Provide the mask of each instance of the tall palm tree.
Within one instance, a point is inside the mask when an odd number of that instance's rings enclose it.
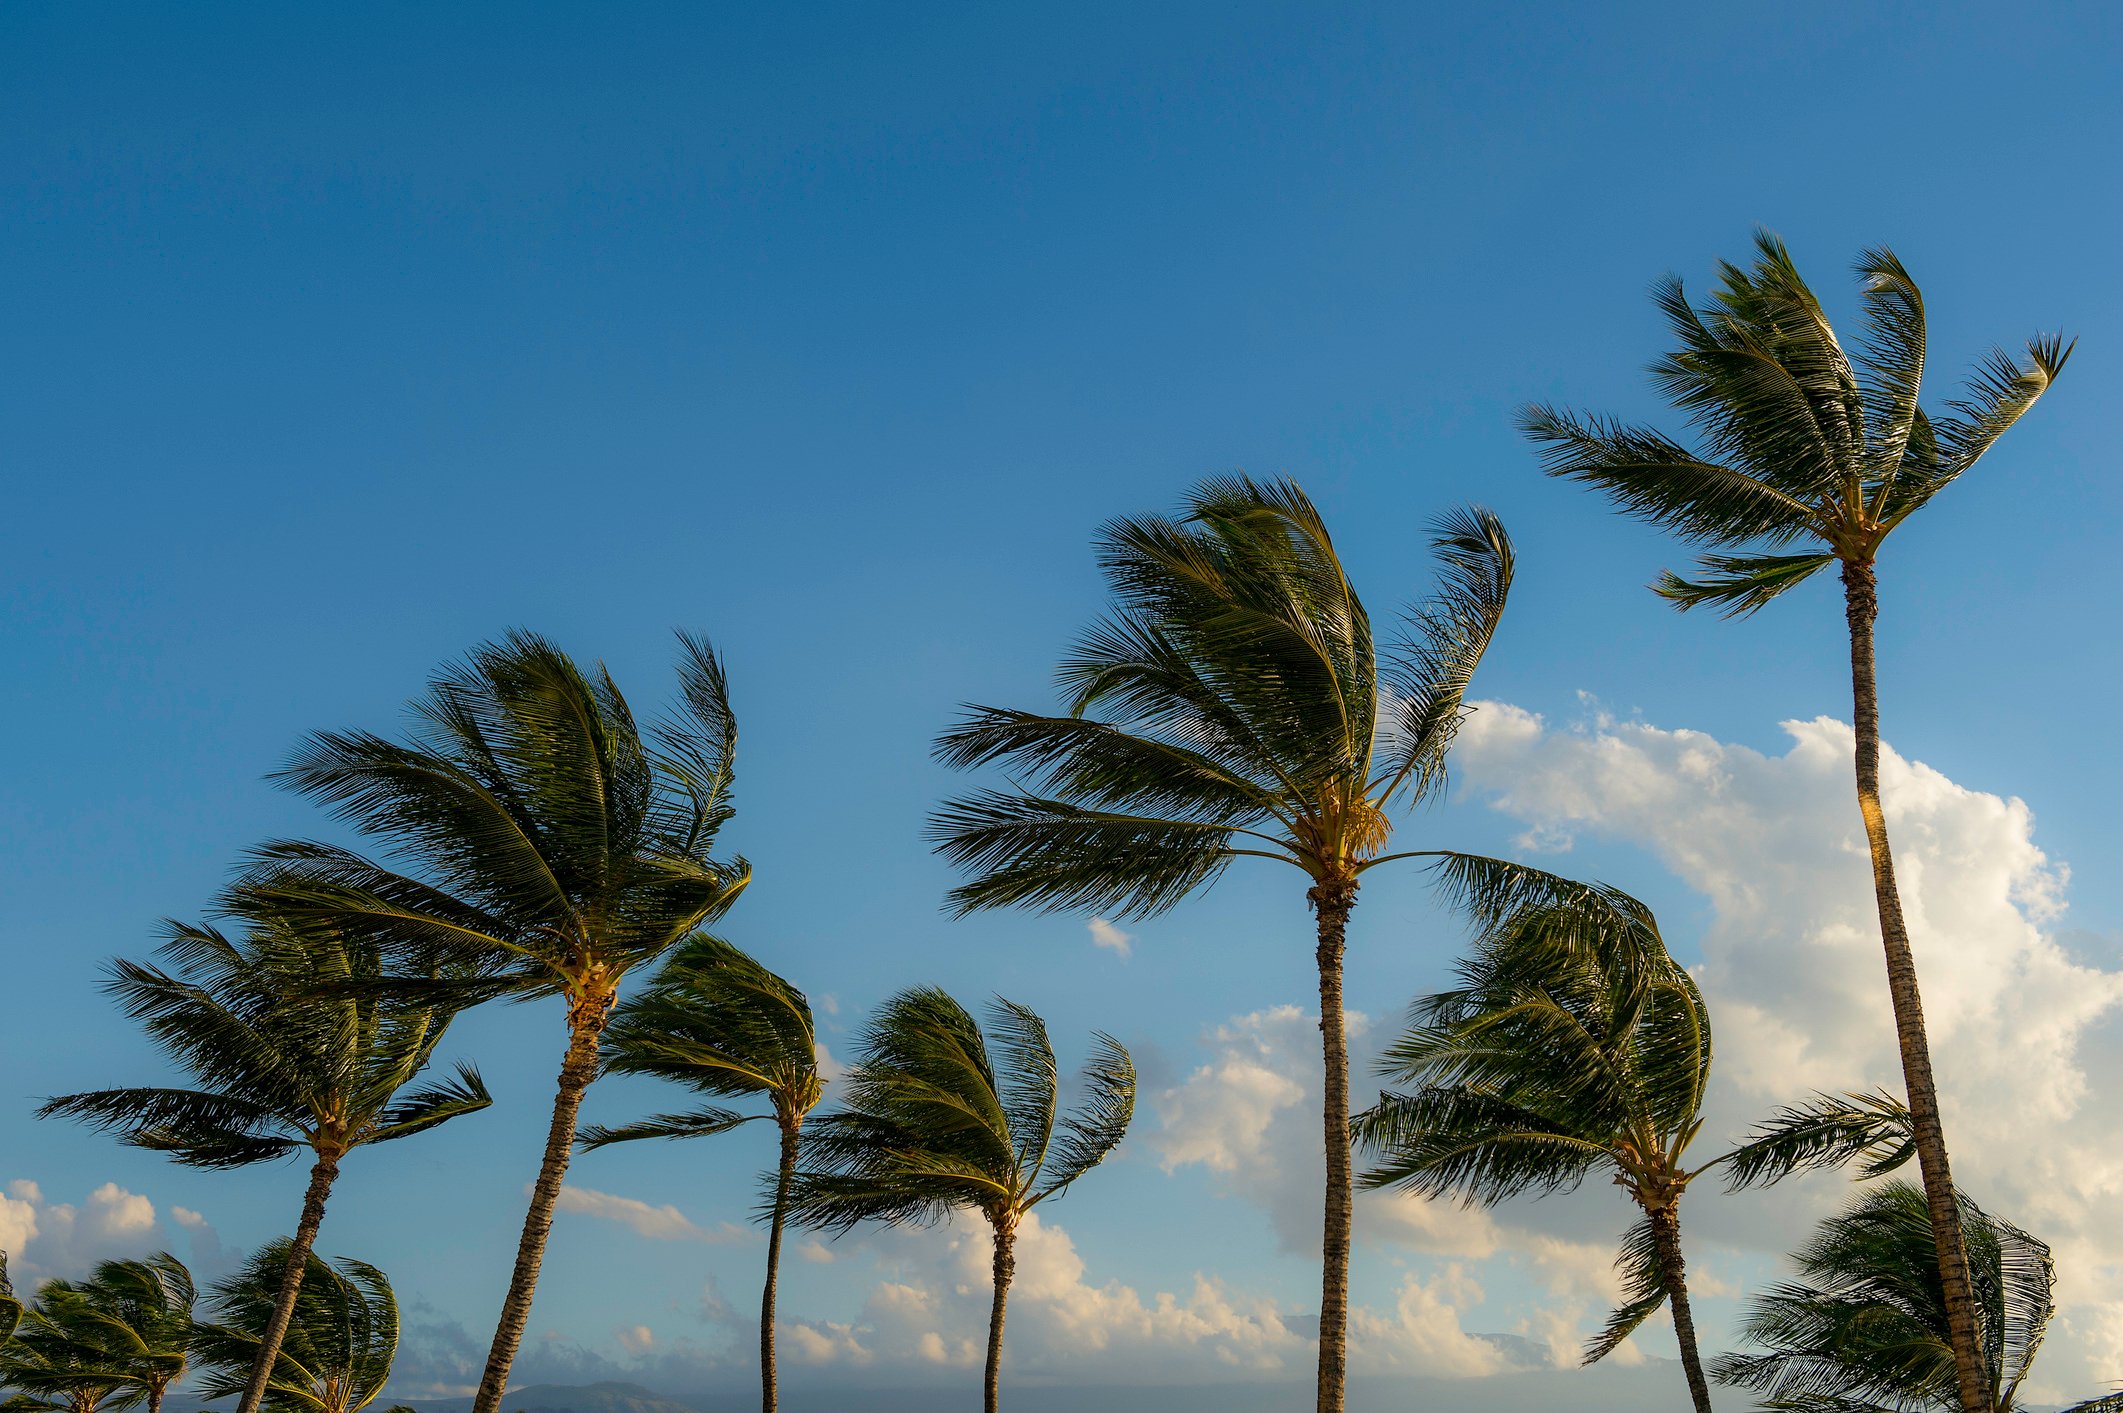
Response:
[[[467,662],[440,670],[412,709],[414,730],[403,744],[366,731],[318,733],[276,778],[391,852],[383,863],[326,843],[282,842],[261,849],[239,896],[239,906],[373,939],[415,974],[473,972],[478,980],[408,984],[516,998],[562,997],[567,1040],[543,1156],[473,1413],[496,1413],[525,1328],[584,1093],[599,1069],[600,1042],[624,980],[726,910],[750,880],[749,865],[710,855],[718,830],[728,820],[735,730],[723,667],[705,641],[681,634],[679,709],[661,726],[643,730],[607,671],[586,672],[548,640],[521,631],[473,650]]]
[[[377,1399],[391,1372],[400,1333],[398,1310],[391,1285],[381,1270],[360,1261],[342,1260],[335,1265],[308,1253],[294,1317],[275,1353],[264,1401],[269,1413],[358,1413]],[[245,1390],[277,1316],[293,1243],[282,1237],[255,1251],[232,1276],[213,1287],[214,1319],[199,1323],[194,1333],[194,1356],[203,1373],[197,1395],[209,1401]]]
[[[1347,926],[1364,872],[1395,859],[1426,858],[1442,866],[1448,883],[1491,913],[1547,876],[1440,849],[1391,853],[1392,812],[1440,794],[1468,683],[1502,616],[1514,566],[1510,540],[1493,514],[1472,508],[1439,520],[1433,544],[1443,571],[1435,597],[1409,614],[1403,634],[1382,647],[1317,510],[1296,484],[1235,478],[1203,482],[1178,520],[1155,516],[1114,520],[1099,533],[1098,552],[1117,606],[1078,642],[1057,673],[1065,715],[976,707],[938,742],[938,756],[958,768],[1001,762],[1018,773],[1019,787],[951,800],[932,822],[941,850],[970,877],[950,896],[958,912],[997,906],[1087,910],[1122,919],[1164,913],[1243,856],[1294,865],[1308,880],[1321,1008],[1325,1182],[1318,1390],[1320,1413],[1344,1407],[1348,1276],[1352,1214],[1343,970]]]
[[[124,960],[113,964],[106,988],[195,1084],[195,1088],[118,1088],[61,1096],[41,1106],[40,1117],[70,1116],[194,1167],[228,1169],[307,1152],[309,1180],[275,1311],[239,1403],[238,1413],[254,1413],[265,1393],[278,1345],[292,1315],[306,1262],[345,1156],[359,1148],[403,1138],[488,1106],[491,1100],[475,1068],[460,1063],[453,1075],[409,1089],[428,1065],[451,1017],[449,1005],[377,990],[384,972],[378,947],[356,935],[324,929],[301,932],[260,919],[247,936],[234,939],[210,927],[170,923],[163,967]]]
[[[800,1155],[803,1124],[823,1093],[811,1010],[804,993],[726,941],[703,934],[690,938],[661,967],[645,990],[619,1006],[605,1037],[607,1071],[662,1077],[710,1098],[766,1098],[770,1114],[747,1113],[710,1104],[617,1127],[585,1128],[580,1145],[586,1149],[639,1139],[706,1137],[770,1116],[779,1132],[779,1158],[769,1212],[769,1238],[759,1334],[763,1413],[776,1413],[777,1387],[774,1329],[780,1253],[791,1188]]]
[[[1900,902],[1879,786],[1879,715],[1874,650],[1878,603],[1877,556],[1887,536],[1981,458],[2050,386],[2072,349],[2058,337],[2031,340],[2024,364],[1996,350],[1939,417],[1918,404],[1926,351],[1926,315],[1920,289],[1899,260],[1885,248],[1867,251],[1857,261],[1867,328],[1854,356],[1846,352],[1782,242],[1764,231],[1751,268],[1721,263],[1717,296],[1704,308],[1691,307],[1679,281],[1668,278],[1654,292],[1677,345],[1651,368],[1657,384],[1699,433],[1694,447],[1647,428],[1536,405],[1523,413],[1523,429],[1541,446],[1545,471],[1602,489],[1623,510],[1704,548],[1697,580],[1666,572],[1653,587],[1679,609],[1711,605],[1731,615],[1750,614],[1818,571],[1836,565],[1843,585],[1853,689],[1856,787],[1869,848],[1896,1030],[1956,1354],[1962,1413],[1983,1413],[1986,1404],[1972,1302],[1911,943]]]
[[[47,1409],[86,1413],[144,1405],[148,1413],[158,1413],[167,1390],[183,1378],[189,1363],[196,1292],[189,1270],[173,1256],[163,1251],[143,1260],[104,1261],[83,1281],[44,1281],[13,1342],[0,1351],[0,1383],[22,1391],[5,1406],[22,1410]]]
[[[1956,1361],[1950,1344],[1927,1199],[1919,1187],[1897,1181],[1868,1190],[1843,1212],[1823,1222],[1810,1242],[1793,1256],[1803,1279],[1774,1287],[1755,1298],[1740,1333],[1764,1352],[1723,1356],[1713,1368],[1719,1381],[1755,1391],[1764,1409],[1854,1413],[1949,1413],[1960,1406]],[[2053,1263],[2047,1245],[1961,1196],[1959,1202],[1976,1299],[1986,1391],[1998,1413],[2012,1413],[2053,1312]],[[2123,1408],[2123,1393],[2079,1403],[2068,1413],[2116,1413]]]
[[[864,1033],[859,1058],[846,1077],[846,1107],[819,1118],[806,1145],[810,1163],[797,1174],[789,1209],[800,1223],[841,1234],[864,1221],[934,1223],[958,1208],[980,1213],[992,1231],[992,1299],[984,1379],[984,1409],[996,1413],[1003,1335],[1017,1229],[1031,1210],[1061,1193],[1104,1159],[1122,1139],[1134,1111],[1135,1073],[1127,1050],[1108,1034],[1095,1034],[1092,1055],[1080,1075],[1081,1105],[1067,1118],[1059,1114],[1059,1078],[1053,1049],[1041,1018],[1024,1006],[997,998],[989,1008],[986,1029],[941,989],[913,988],[890,997]]]

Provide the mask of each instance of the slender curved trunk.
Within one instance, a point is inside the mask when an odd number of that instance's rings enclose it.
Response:
[[[992,1276],[993,1288],[984,1381],[984,1413],[997,1413],[999,1402],[999,1385],[1007,1296],[1014,1273],[1014,1218],[995,1218]]]
[[[779,1261],[788,1202],[798,1156],[799,1129],[784,1121],[780,1128],[780,1154],[766,1263],[766,1276],[760,1316],[760,1348],[763,1413],[776,1413],[778,1396],[775,1344],[775,1328]]]
[[[275,1306],[236,1413],[257,1413],[293,1315],[307,1261],[323,1218],[328,1197],[338,1174],[339,1153],[326,1148],[316,1153],[298,1226],[293,1237],[288,1259],[283,1267]],[[159,1398],[151,1402],[150,1413],[157,1413]]]
[[[1918,1158],[1937,1252],[1946,1317],[1963,1413],[1991,1413],[1989,1382],[1985,1373],[1963,1235],[1941,1121],[1913,953],[1900,902],[1879,785],[1879,719],[1873,629],[1878,610],[1876,574],[1871,564],[1843,564],[1853,686],[1856,787],[1868,843],[1895,1024]]]
[[[1324,1072],[1323,1101],[1323,1137],[1325,1148],[1325,1183],[1317,1395],[1317,1413],[1342,1413],[1345,1404],[1348,1278],[1353,1212],[1348,1068],[1342,980],[1346,924],[1355,903],[1358,886],[1353,876],[1321,880],[1307,893],[1317,919],[1317,945]]]
[[[1709,1389],[1700,1358],[1691,1305],[1687,1294],[1685,1266],[1680,1238],[1677,1209],[1669,1206],[1646,1212],[1652,1227],[1662,1278],[1665,1285],[1686,1378],[1696,1413],[1712,1413]]]
[[[597,1072],[601,1036],[617,995],[609,992],[585,997],[571,1005],[568,1016],[570,1042],[559,1075],[553,1112],[541,1166],[527,1213],[510,1284],[473,1408],[473,1413],[498,1413],[514,1358],[526,1327],[555,1207],[570,1158],[582,1096]]]

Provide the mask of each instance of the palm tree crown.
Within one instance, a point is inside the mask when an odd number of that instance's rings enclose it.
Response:
[[[704,640],[680,635],[680,706],[665,724],[643,730],[607,671],[586,672],[546,639],[520,632],[474,650],[467,662],[440,670],[412,709],[414,729],[404,744],[362,731],[315,734],[278,778],[388,849],[390,863],[327,844],[285,841],[263,848],[238,895],[239,906],[374,940],[422,981],[405,983],[471,998],[562,996],[568,1037],[542,1159],[474,1413],[496,1413],[523,1336],[584,1093],[598,1072],[600,1041],[623,981],[727,909],[750,880],[749,865],[711,854],[719,829],[728,820],[736,730],[722,665]]]
[[[22,1412],[85,1413],[142,1406],[155,1413],[167,1393],[186,1373],[192,1341],[192,1308],[197,1294],[189,1270],[165,1251],[142,1260],[102,1262],[82,1281],[48,1280],[41,1285],[10,1343],[0,1350],[0,1383],[21,1391],[4,1406]]]
[[[399,1315],[391,1284],[379,1269],[359,1261],[343,1260],[333,1264],[309,1253],[291,1325],[276,1353],[264,1401],[271,1413],[358,1413],[377,1398],[390,1374],[399,1338]],[[254,1252],[232,1276],[212,1287],[216,1318],[198,1325],[193,1352],[203,1371],[197,1395],[211,1401],[245,1389],[274,1315],[293,1243],[281,1238]]]
[[[1781,240],[1762,231],[1751,268],[1720,262],[1718,292],[1705,308],[1691,306],[1678,279],[1661,280],[1653,295],[1678,346],[1652,364],[1659,388],[1694,421],[1701,445],[1693,449],[1655,430],[1537,405],[1524,411],[1523,426],[1541,448],[1548,473],[1596,486],[1632,514],[1718,552],[1705,554],[1693,581],[1666,572],[1656,590],[1681,608],[1706,605],[1749,614],[1830,563],[1871,564],[1886,536],[1976,462],[2048,388],[2072,350],[2060,337],[2030,340],[2024,363],[1996,350],[1981,364],[1966,390],[1935,417],[1918,403],[1927,350],[1924,302],[1916,282],[1891,250],[1870,249],[1857,260],[1867,330],[1854,355],[1845,350]]]
[[[1755,1391],[1768,1409],[1823,1409],[1843,1413],[1936,1413],[1958,1407],[1958,1390],[1926,1197],[1917,1186],[1894,1181],[1867,1191],[1842,1213],[1824,1221],[1808,1244],[1793,1256],[1802,1279],[1777,1286],[1755,1298],[1741,1328],[1742,1337],[1765,1352],[1724,1356],[1714,1367],[1718,1380]],[[2053,1313],[2053,1264],[2047,1244],[1988,1212],[1963,1195],[1960,1200],[1978,1309],[1986,1375],[1995,1408],[2012,1413]],[[2114,1413],[2123,1407],[2123,1393],[2081,1403],[2069,1413]]]
[[[700,933],[675,950],[646,989],[620,1006],[606,1034],[607,1070],[665,1078],[709,1098],[766,1098],[779,1134],[780,1150],[768,1215],[769,1243],[760,1321],[762,1407],[773,1413],[779,1401],[774,1332],[779,1261],[790,1193],[800,1155],[804,1121],[824,1093],[811,1011],[804,993],[729,943]],[[626,1126],[585,1128],[581,1142],[585,1149],[640,1139],[714,1136],[764,1116],[706,1103],[686,1112],[656,1115]]]
[[[959,1208],[979,1212],[994,1235],[993,1288],[985,1399],[991,1413],[996,1406],[1005,1302],[1014,1267],[1014,1234],[1026,1214],[1065,1190],[1108,1156],[1124,1135],[1134,1109],[1135,1074],[1128,1052],[1115,1038],[1099,1033],[1079,1080],[1083,1100],[1075,1113],[1061,1115],[1056,1056],[1042,1020],[1027,1007],[999,998],[990,1006],[985,1030],[955,999],[934,988],[913,988],[890,997],[865,1031],[858,1061],[846,1075],[846,1106],[819,1119],[806,1145],[808,1166],[797,1175],[790,1210],[801,1223],[839,1233],[866,1221],[930,1223]]]

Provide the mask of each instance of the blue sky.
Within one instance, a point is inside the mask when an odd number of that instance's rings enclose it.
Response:
[[[1072,1042],[1097,1025],[1137,1046],[1149,1099],[1214,1063],[1216,1027],[1308,997],[1310,944],[1297,881],[1244,870],[1114,954],[1073,918],[943,917],[947,872],[918,835],[948,781],[926,746],[962,700],[1040,705],[1056,651],[1102,603],[1088,538],[1105,516],[1171,506],[1193,479],[1235,468],[1295,476],[1320,500],[1375,610],[1423,591],[1427,518],[1466,499],[1496,506],[1520,544],[1522,576],[1478,692],[1562,723],[1634,720],[1780,756],[1783,720],[1848,715],[1838,605],[1825,582],[1743,626],[1668,613],[1640,587],[1675,556],[1657,537],[1537,474],[1510,416],[1528,398],[1660,418],[1641,368],[1660,346],[1646,284],[1669,269],[1697,284],[1767,223],[1843,312],[1858,249],[1894,245],[1930,295],[1935,397],[1989,345],[2060,327],[2084,339],[2055,396],[1888,551],[1881,634],[1888,739],[1969,791],[2027,801],[2048,860],[2078,866],[2053,934],[2090,964],[2114,966],[2123,828],[2110,807],[2117,335],[2115,14],[2102,6],[1439,6],[183,7],[17,4],[0,9],[0,664],[0,722],[16,745],[0,778],[0,937],[9,977],[0,1175],[78,1209],[106,1182],[150,1199],[172,1242],[181,1205],[234,1251],[293,1216],[297,1172],[201,1176],[28,1117],[33,1095],[145,1077],[156,1063],[94,988],[104,959],[149,949],[157,916],[196,914],[244,846],[324,825],[261,779],[308,729],[389,726],[435,664],[518,624],[607,663],[640,703],[667,690],[673,626],[708,632],[730,660],[743,727],[737,846],[758,874],[726,933],[840,1006],[839,1025],[911,981],[1026,1000]],[[384,1265],[440,1326],[490,1326],[559,1055],[559,1014],[521,1008],[467,1018],[453,1047],[479,1060],[501,1098],[494,1112],[353,1163],[322,1245]],[[1197,1271],[1301,1313],[1314,1278],[1228,1172],[1175,1159],[1149,1136],[1057,1210],[1092,1285],[1186,1292]],[[700,1287],[749,1301],[757,1246],[648,1238],[585,1214],[562,1220],[532,1329],[632,1369],[616,1328],[713,1345]],[[1383,1020],[1446,972],[1456,935],[1411,875],[1368,893],[1353,934],[1351,1002]],[[585,1159],[580,1184],[715,1224],[742,1219],[755,1152],[736,1141]],[[1717,922],[1715,898],[1651,840],[1617,830],[1584,835],[1568,860],[1653,899],[1684,954]],[[805,1318],[859,1324],[864,1291],[906,1259],[889,1244],[794,1268],[789,1305]],[[1421,838],[1508,852],[1537,818],[1495,809],[1501,778],[1419,818]],[[1468,1329],[1510,1329],[1543,1303],[1538,1272],[1499,1260]],[[1390,1307],[1403,1279],[1442,1280],[1442,1255],[1359,1261],[1359,1298]],[[659,1096],[616,1083],[590,1107],[618,1119]]]

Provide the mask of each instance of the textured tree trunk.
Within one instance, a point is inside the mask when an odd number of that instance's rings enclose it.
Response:
[[[999,1385],[1007,1296],[1014,1273],[1014,1220],[994,1220],[994,1240],[992,1273],[993,1289],[984,1381],[984,1413],[997,1413],[999,1405]]]
[[[1701,1364],[1691,1306],[1686,1289],[1685,1266],[1680,1238],[1677,1209],[1670,1206],[1647,1212],[1652,1226],[1662,1277],[1666,1288],[1687,1382],[1696,1413],[1712,1413],[1708,1384]]]
[[[531,1198],[508,1291],[473,1408],[473,1413],[498,1413],[512,1364],[526,1327],[554,1211],[571,1154],[581,1100],[597,1071],[600,1040],[616,997],[610,992],[581,998],[569,1010],[570,1043],[559,1075],[555,1103],[541,1167]]]
[[[268,1385],[294,1311],[306,1264],[322,1221],[328,1197],[338,1174],[339,1153],[327,1148],[316,1153],[299,1222],[282,1273],[275,1306],[236,1413],[256,1413]]]
[[[1342,980],[1346,924],[1355,903],[1358,885],[1354,878],[1323,879],[1307,893],[1317,919],[1317,945],[1324,1072],[1323,1101],[1323,1136],[1325,1147],[1325,1183],[1317,1395],[1317,1413],[1342,1413],[1345,1403],[1348,1278],[1352,1224],[1352,1178],[1347,1055]]]
[[[1853,683],[1856,787],[1868,842],[1895,1024],[1917,1152],[1935,1240],[1950,1341],[1954,1355],[1962,1413],[1990,1413],[1989,1383],[1984,1367],[1961,1223],[1942,1127],[1913,953],[1899,898],[1879,785],[1879,720],[1873,628],[1878,609],[1876,576],[1871,564],[1843,564]]]
[[[780,1128],[780,1155],[766,1263],[767,1268],[760,1318],[760,1348],[763,1413],[777,1413],[778,1394],[774,1331],[778,1284],[778,1268],[788,1201],[798,1156],[799,1130],[785,1123]]]

